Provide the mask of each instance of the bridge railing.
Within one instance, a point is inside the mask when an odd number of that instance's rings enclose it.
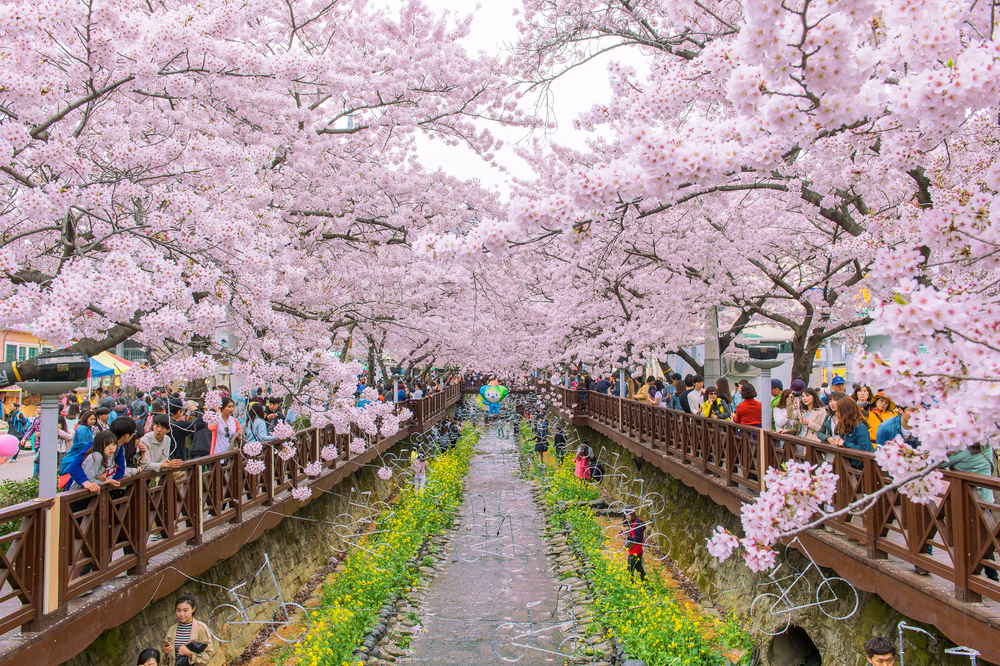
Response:
[[[270,505],[287,490],[314,482],[302,469],[317,461],[323,468],[319,478],[354,459],[348,445],[353,437],[361,437],[374,447],[386,439],[367,435],[355,426],[350,434],[336,434],[332,426],[302,430],[295,434],[296,454],[285,462],[268,446],[262,456],[266,468],[258,475],[247,474],[242,454],[237,450],[187,461],[174,470],[161,474],[146,472],[121,479],[118,489],[104,485],[96,494],[82,489],[61,493],[56,499],[32,501],[0,509],[0,526],[9,525],[13,531],[0,537],[0,636],[20,626],[22,633],[39,629],[45,613],[63,609],[68,601],[121,574],[144,574],[150,560],[177,546],[201,544],[206,532],[226,523],[241,523],[247,511],[261,505]],[[441,415],[460,395],[460,387],[456,385],[407,405],[414,413],[414,418],[401,427],[418,430]],[[59,522],[47,537],[56,541],[54,547],[46,548],[46,519],[55,502]],[[336,458],[324,462],[321,453],[325,446],[334,446]],[[53,586],[55,597],[43,604],[46,586]]]
[[[1000,550],[1000,478],[950,470],[943,471],[948,487],[938,503],[916,504],[892,486],[892,479],[876,464],[873,454],[704,417],[598,393],[572,391],[563,387],[552,387],[575,415],[584,416],[619,432],[648,449],[720,481],[724,486],[737,487],[752,495],[761,492],[761,471],[794,460],[815,465],[828,462],[839,477],[832,508],[840,511],[865,496],[881,495],[861,511],[830,519],[833,528],[866,547],[869,558],[884,559],[891,555],[953,583],[957,599],[977,603],[983,596],[1000,602],[1000,584],[983,576],[984,567],[998,569],[1000,564],[993,559]]]

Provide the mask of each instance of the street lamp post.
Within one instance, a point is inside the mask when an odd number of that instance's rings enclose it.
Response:
[[[17,383],[18,387],[27,393],[33,393],[41,396],[40,412],[39,453],[39,499],[56,497],[58,481],[57,460],[58,455],[57,440],[59,395],[76,389],[86,378],[89,371],[89,360],[81,354],[59,351],[42,354],[36,357],[38,372],[35,380]]]
[[[755,366],[761,370],[761,377],[758,392],[762,399],[762,430],[770,430],[772,426],[771,418],[770,401],[771,369],[781,365],[784,361],[770,360],[750,360],[751,365]]]
[[[758,476],[761,493],[765,490],[764,474],[766,470],[766,445],[768,438],[767,432],[772,428],[770,390],[772,369],[781,365],[783,361],[777,360],[777,346],[753,345],[748,348],[750,364],[761,370],[761,377],[758,392],[761,401],[761,432],[758,444]]]

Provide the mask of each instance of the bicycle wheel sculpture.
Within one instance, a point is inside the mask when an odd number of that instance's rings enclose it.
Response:
[[[819,608],[826,616],[836,620],[844,620],[853,616],[857,610],[859,603],[857,591],[850,583],[840,577],[832,577],[822,581],[817,588],[816,596]]]
[[[213,637],[221,643],[228,643],[241,640],[245,633],[249,622],[248,618],[241,609],[231,604],[220,604],[211,611],[208,624],[209,630]]]
[[[784,633],[790,624],[790,612],[782,612],[788,605],[787,601],[783,602],[778,595],[771,593],[766,593],[758,596],[751,605],[751,621],[756,629],[762,634],[773,636]]]
[[[309,633],[311,622],[308,614],[303,606],[293,602],[285,602],[279,606],[272,618],[272,626],[276,637],[287,643],[298,643]]]

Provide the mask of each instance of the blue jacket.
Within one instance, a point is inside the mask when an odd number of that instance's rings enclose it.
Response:
[[[920,440],[911,435],[908,439],[904,437],[901,425],[901,414],[880,424],[876,432],[876,444],[879,448],[887,442],[892,440],[898,436],[903,437],[912,448],[916,448],[920,446]]]
[[[843,447],[862,451],[871,452],[875,450],[870,441],[870,434],[866,423],[862,422],[856,426],[853,431],[843,436]],[[850,463],[856,469],[863,469],[865,462],[858,460],[851,460]]]
[[[64,474],[69,473],[69,469],[72,463],[78,458],[82,458],[85,452],[89,450],[94,439],[94,435],[92,429],[88,426],[82,425],[78,425],[74,432],[73,442],[70,449],[61,461],[60,474]]]
[[[82,469],[82,464],[94,441],[94,435],[90,427],[80,425],[75,429],[73,443],[69,452],[64,456],[60,468],[60,474],[70,474],[72,480],[79,486],[88,480]],[[116,468],[113,478],[120,479],[124,477],[126,460],[124,446],[118,446],[115,458]]]
[[[263,443],[271,441],[275,439],[274,436],[268,434],[266,422],[263,419],[255,418],[248,429],[247,440]]]
[[[603,380],[598,381],[596,386],[594,390],[599,393],[608,394],[610,387],[610,381],[606,379],[601,379]]]
[[[845,447],[868,452],[874,452],[875,450],[871,443],[869,431],[865,422],[857,425],[853,431],[843,436],[844,445]]]

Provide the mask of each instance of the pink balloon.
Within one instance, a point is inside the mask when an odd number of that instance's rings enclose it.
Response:
[[[16,436],[8,434],[0,436],[0,456],[7,457],[13,456],[18,450],[19,440]]]

